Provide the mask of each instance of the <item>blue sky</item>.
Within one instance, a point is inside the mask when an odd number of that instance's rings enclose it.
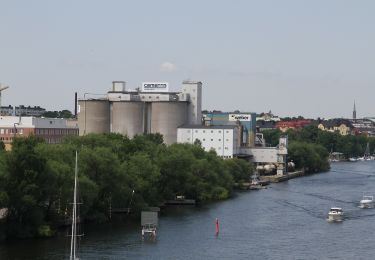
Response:
[[[171,90],[179,90],[182,81],[187,79],[203,81],[203,109],[234,110],[262,112],[271,110],[280,116],[331,117],[351,117],[354,99],[357,107],[357,116],[375,116],[374,106],[375,88],[375,15],[375,1],[316,0],[232,1],[205,0],[173,1],[120,1],[68,0],[60,1],[48,0],[40,1],[0,0],[0,82],[12,87],[3,92],[3,105],[40,105],[52,110],[67,108],[73,110],[75,91],[82,98],[85,92],[104,93],[110,89],[112,80],[126,80],[128,88],[135,88],[145,81],[169,81]]]

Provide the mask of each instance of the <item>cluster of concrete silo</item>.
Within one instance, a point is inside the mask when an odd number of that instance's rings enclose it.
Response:
[[[163,135],[166,144],[170,144],[177,141],[177,128],[182,125],[187,124],[199,124],[201,121],[201,82],[190,82],[183,82],[182,92],[172,92],[160,90],[147,92],[142,90],[130,91],[126,91],[125,87],[125,83],[114,82],[112,90],[108,92],[106,98],[94,99],[85,98],[78,101],[79,107],[78,119],[80,135],[84,135],[90,133],[118,133],[126,135],[131,138],[135,135],[146,133],[159,133]],[[153,84],[148,82],[147,87]],[[155,83],[159,86],[163,84]]]

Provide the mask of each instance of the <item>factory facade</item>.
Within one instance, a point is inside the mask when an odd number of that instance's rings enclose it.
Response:
[[[0,139],[5,145],[6,149],[10,149],[14,138],[19,137],[26,137],[32,135],[42,138],[46,143],[53,144],[61,143],[65,136],[78,135],[78,125],[76,120],[72,120],[57,118],[47,118],[27,117],[5,116],[0,116]]]
[[[214,150],[217,154],[223,158],[232,158],[239,152],[238,149],[240,146],[240,127],[233,125],[212,126],[196,125],[187,125],[178,128],[177,137],[177,143],[187,143],[194,144],[198,139],[203,149],[204,148],[207,151]]]
[[[122,81],[115,81],[112,85],[112,89],[103,98],[86,98],[86,96],[78,101],[78,122],[81,136],[91,133],[119,133],[125,135],[131,138],[138,134],[159,133],[163,135],[165,144],[177,143],[177,127],[188,124],[201,124],[202,88],[202,82],[184,81],[180,92],[170,92],[168,83],[162,82],[144,82],[141,89],[131,90],[126,89],[126,84]]]

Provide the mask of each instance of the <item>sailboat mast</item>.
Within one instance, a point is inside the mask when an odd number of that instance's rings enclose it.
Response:
[[[76,240],[77,236],[76,233],[76,229],[77,205],[77,186],[78,166],[78,154],[76,150],[75,167],[74,186],[73,206],[72,219],[72,230],[71,245],[71,249],[70,260],[75,260],[76,258]]]

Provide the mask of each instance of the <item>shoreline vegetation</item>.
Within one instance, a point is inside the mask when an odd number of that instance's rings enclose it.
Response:
[[[12,238],[52,237],[57,229],[70,221],[74,171],[74,154],[77,149],[79,156],[78,162],[80,194],[79,199],[82,203],[79,214],[87,221],[97,223],[110,221],[110,208],[130,208],[130,217],[138,219],[142,209],[157,207],[167,200],[172,200],[180,196],[202,203],[226,199],[232,196],[235,184],[248,182],[254,171],[254,165],[241,159],[222,159],[213,151],[205,152],[199,144],[174,144],[166,147],[160,134],[153,134],[136,136],[132,139],[118,134],[91,134],[84,136],[68,137],[62,144],[50,145],[33,136],[15,139],[12,151],[7,152],[0,149],[0,208],[8,208],[7,218],[0,220],[0,240]],[[328,149],[302,131],[288,132],[289,139],[288,160],[293,160],[297,170],[304,170],[305,174],[329,171]],[[267,140],[278,140],[279,132],[265,133]]]
[[[0,238],[27,238],[52,236],[57,228],[70,222],[74,172],[74,153],[78,150],[78,164],[80,199],[80,216],[87,221],[100,223],[110,221],[110,209],[123,208],[130,208],[130,217],[138,218],[142,209],[158,206],[167,200],[174,200],[178,195],[201,202],[224,200],[232,195],[234,183],[249,178],[253,172],[252,164],[240,159],[223,160],[212,151],[206,153],[200,145],[181,144],[165,145],[160,134],[140,135],[131,139],[118,134],[92,134],[85,136],[67,138],[62,144],[50,145],[33,136],[15,139],[11,152],[0,151],[0,208],[8,208],[7,216],[0,224]]]

